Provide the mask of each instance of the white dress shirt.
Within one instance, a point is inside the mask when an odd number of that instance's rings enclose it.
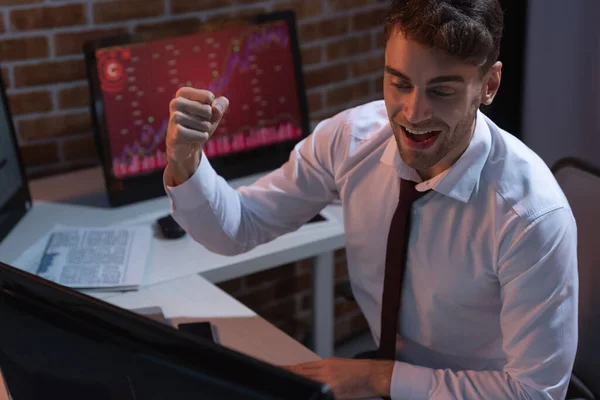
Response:
[[[399,196],[400,177],[418,182],[417,190],[432,190],[414,204],[397,344],[397,356],[391,384],[392,399],[561,399],[565,396],[577,346],[578,283],[576,249],[576,224],[567,201],[546,164],[520,141],[498,127],[482,113],[478,111],[475,132],[467,150],[451,168],[431,180],[422,182],[418,174],[401,160],[384,105],[382,100],[350,109],[320,123],[309,137],[298,144],[286,164],[253,184],[234,190],[212,168],[204,155],[196,173],[185,183],[171,188],[167,168],[164,184],[172,202],[173,216],[195,240],[216,253],[233,255],[244,252],[299,227],[334,200],[342,200],[349,274],[354,295],[369,324],[375,342],[379,343],[382,296],[388,231]]]

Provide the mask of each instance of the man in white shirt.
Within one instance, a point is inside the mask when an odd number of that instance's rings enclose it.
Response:
[[[333,200],[342,200],[348,265],[354,295],[369,324],[375,342],[380,341],[380,322],[387,239],[391,220],[398,203],[400,179],[417,182],[416,190],[428,192],[414,203],[400,313],[395,361],[334,358],[288,367],[292,371],[328,383],[338,398],[390,397],[396,399],[559,399],[565,396],[577,346],[577,303],[578,287],[575,222],[567,201],[545,163],[521,142],[503,130],[479,111],[480,104],[490,105],[500,85],[501,63],[497,61],[503,21],[498,0],[447,1],[439,0],[392,0],[386,22],[384,99],[353,108],[321,122],[310,136],[298,144],[285,165],[249,186],[234,190],[216,174],[201,151],[228,106],[228,100],[203,90],[182,88],[172,102],[167,142],[169,161],[164,178],[174,217],[192,237],[212,251],[223,254],[238,254],[296,229]]]

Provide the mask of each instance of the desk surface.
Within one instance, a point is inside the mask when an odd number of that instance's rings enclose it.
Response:
[[[214,283],[235,278],[344,247],[344,231],[341,216],[341,206],[331,204],[321,214],[328,220],[305,225],[295,232],[291,232],[241,255],[233,256],[222,256],[211,252],[188,236],[175,240],[163,239],[157,228],[153,239],[151,260],[146,270],[144,286],[199,273]],[[43,237],[56,224],[79,226],[108,226],[118,224],[154,224],[155,219],[171,212],[171,205],[167,196],[116,208],[98,205],[98,199],[105,197],[101,169],[95,168],[42,179],[31,183],[32,196],[35,200],[33,207],[5,240],[0,245],[0,260],[11,264],[30,246]],[[251,182],[256,177],[250,177],[243,180],[231,181],[234,187]]]

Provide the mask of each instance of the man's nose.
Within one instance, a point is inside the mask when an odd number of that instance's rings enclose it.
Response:
[[[432,117],[432,113],[431,106],[428,100],[425,95],[416,90],[414,90],[408,98],[407,96],[404,106],[404,115],[407,121],[414,125],[416,125],[421,122],[428,120]]]

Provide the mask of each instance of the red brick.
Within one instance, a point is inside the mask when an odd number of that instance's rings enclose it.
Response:
[[[375,9],[372,10],[355,14],[352,18],[352,27],[353,31],[363,30],[375,28],[379,28],[383,29],[384,24],[383,20],[384,14],[382,9]]]
[[[312,311],[313,304],[312,303],[313,300],[312,293],[309,293],[302,295],[300,301],[300,306],[299,308],[301,312],[306,311]]]
[[[306,340],[310,331],[309,325],[304,323],[303,321],[299,321],[294,318],[285,318],[274,323],[280,330],[281,330],[298,341],[302,343]]]
[[[86,10],[84,4],[69,4],[71,5],[42,7],[27,9],[19,9],[10,11],[10,23],[12,28],[19,31],[81,25],[87,23]]]
[[[12,114],[17,115],[38,112],[47,112],[52,110],[52,104],[51,93],[47,91],[37,91],[35,92],[16,94],[12,94],[8,96],[9,103]]]
[[[245,281],[249,287],[261,286],[266,283],[271,281],[284,279],[297,276],[292,264],[287,264],[279,267],[269,269],[249,275],[245,276]]]
[[[333,108],[330,108],[311,114],[311,118],[315,121],[318,122],[328,118],[330,118],[334,116],[348,108],[351,104],[347,104]]]
[[[0,7],[4,6],[19,5],[25,5],[30,4],[41,3],[45,0],[0,0]]]
[[[232,0],[170,0],[171,8],[171,13],[174,14],[186,13],[190,12],[211,10],[215,9],[228,7],[233,4]]]
[[[385,39],[384,30],[382,29],[376,33],[375,40],[375,44],[376,48],[385,49]]]
[[[239,22],[235,20],[248,18],[260,14],[264,13],[268,10],[263,6],[258,6],[250,8],[241,10],[237,10],[214,14],[206,19],[206,23],[230,23],[234,27],[238,26]]]
[[[164,0],[113,0],[113,1],[97,3],[93,4],[94,23],[100,23],[124,21],[138,18],[153,17],[164,15]]]
[[[308,107],[310,112],[315,112],[321,110],[323,107],[322,94],[320,93],[312,93],[307,96]]]
[[[12,86],[10,80],[9,72],[8,68],[2,68],[1,71],[2,77],[2,81],[4,85],[6,88],[10,88]]]
[[[187,18],[189,19],[175,20],[150,24],[141,24],[135,27],[135,31],[144,34],[147,39],[160,38],[164,36],[177,35],[182,35],[194,33],[199,31],[199,29],[202,25],[201,21],[197,18]]]
[[[242,281],[243,283],[243,278],[235,278],[237,279],[232,279],[227,281],[221,282],[216,284],[218,287],[226,292],[231,295],[233,295],[241,290],[243,286]]]
[[[357,334],[369,331],[369,327],[367,321],[362,313],[361,313],[352,318],[351,323],[351,329],[352,333],[356,335]]]
[[[352,337],[351,322],[349,319],[345,318],[345,319],[335,321],[334,331],[335,343],[338,344],[346,340],[351,337]]]
[[[313,260],[309,258],[308,259],[304,259],[297,262],[296,265],[297,276],[301,276],[303,275],[310,274],[312,270]]]
[[[290,319],[295,314],[296,308],[296,302],[295,298],[287,298],[283,300],[272,305],[263,307],[257,310],[255,310],[257,313],[268,321],[273,321],[282,318],[286,319]]]
[[[346,38],[334,41],[327,45],[327,58],[332,61],[370,51],[372,47],[372,38],[370,34],[362,35],[362,36]]]
[[[18,125],[18,129],[21,139],[26,141],[43,138],[67,136],[92,131],[91,120],[89,113],[80,113],[78,114],[73,114],[43,117],[19,121]]]
[[[62,144],[62,151],[63,161],[70,162],[94,159],[98,157],[95,141],[93,136],[87,134],[86,136],[66,139]]]
[[[79,170],[88,169],[94,167],[99,167],[99,162],[96,158],[96,160],[92,160],[80,161],[75,164],[65,164],[61,163],[28,169],[27,175],[30,179],[41,178],[74,171]]]
[[[19,87],[36,85],[51,84],[61,82],[70,82],[85,79],[86,75],[84,60],[74,60],[58,62],[45,62],[32,65],[18,66],[14,67],[14,71],[15,87]]]
[[[383,83],[384,79],[383,75],[373,79],[374,85],[374,93],[377,94],[383,94]]]
[[[341,317],[349,314],[354,313],[359,310],[359,309],[356,302],[354,301],[344,301],[337,303],[335,306],[335,318]]]
[[[298,20],[305,18],[315,17],[322,14],[322,6],[324,2],[321,0],[297,0],[287,1],[283,0],[275,3],[274,9],[275,11],[286,10],[290,10],[294,11]]]
[[[315,46],[302,48],[301,53],[302,61],[304,66],[321,63],[322,59],[322,45],[317,45]]]
[[[347,265],[344,261],[340,263],[336,263],[335,266],[335,276],[336,280],[340,280],[344,279],[344,280],[348,278],[348,270]]]
[[[357,83],[353,83],[334,89],[330,89],[326,94],[326,103],[328,107],[340,105],[369,96],[370,92],[370,86],[368,81],[364,81]]]
[[[304,72],[306,89],[309,89],[325,85],[336,82],[345,81],[348,77],[348,73],[347,64],[338,64],[334,65],[331,65],[315,70]]]
[[[334,289],[335,297],[338,298],[343,297],[346,284],[345,285],[345,281],[341,281],[343,282],[337,282],[335,285]]]
[[[337,11],[343,11],[364,6],[374,5],[374,0],[328,0],[329,3],[332,10]]]
[[[372,73],[379,71],[383,74],[384,65],[385,61],[385,57],[383,53],[376,55],[354,61],[352,65],[352,72],[354,77]]]
[[[59,161],[57,144],[53,142],[48,143],[27,145],[20,146],[21,154],[23,158],[23,162],[26,167],[37,167],[56,163]]]
[[[4,15],[1,11],[0,14],[0,33],[4,33],[5,32],[4,19]]]
[[[65,33],[57,33],[54,37],[54,43],[56,55],[59,56],[82,53],[84,43],[89,40],[93,40],[105,37],[120,35],[127,32],[127,28],[117,28],[115,29],[105,29],[89,30]]]
[[[328,38],[345,34],[349,32],[349,22],[348,17],[337,17],[333,18],[330,18],[314,22],[301,24],[299,27],[299,34],[300,40],[304,43],[321,39]]]
[[[300,277],[292,277],[267,285],[262,288],[238,297],[238,300],[245,304],[252,309],[257,310],[262,306],[288,297],[293,295],[307,291],[311,286],[311,277],[307,275]]]
[[[344,263],[347,261],[346,256],[346,252],[345,248],[341,248],[343,249],[338,249],[334,251],[334,259],[336,263]]]
[[[89,88],[86,84],[86,86],[78,86],[69,88],[61,89],[58,93],[58,107],[61,109],[84,107],[89,106],[90,102],[90,95]]]
[[[48,57],[49,53],[48,41],[47,41],[46,37],[36,37],[13,39],[0,40],[0,60],[5,61],[9,61],[27,59]]]

